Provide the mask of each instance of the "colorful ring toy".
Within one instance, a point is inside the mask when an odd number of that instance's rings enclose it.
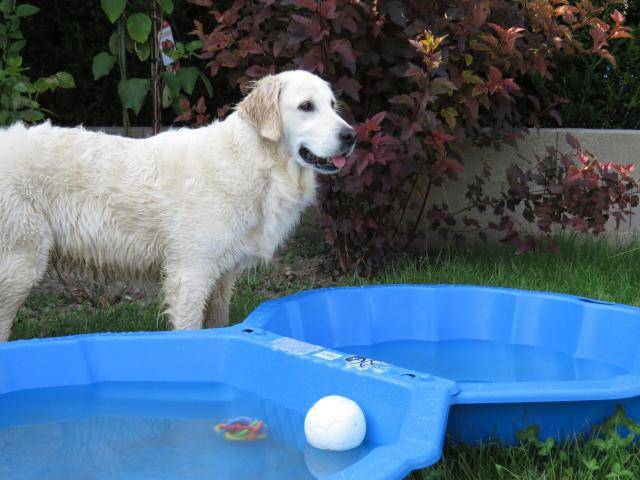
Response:
[[[215,426],[215,431],[219,433],[224,431],[224,439],[231,441],[253,441],[262,439],[267,436],[267,425],[261,420],[252,419],[248,417],[238,417],[233,419],[223,421]]]

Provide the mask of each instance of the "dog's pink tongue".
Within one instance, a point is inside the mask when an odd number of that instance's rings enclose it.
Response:
[[[346,158],[343,156],[339,156],[335,157],[332,157],[332,163],[338,168],[343,168],[346,163]]]

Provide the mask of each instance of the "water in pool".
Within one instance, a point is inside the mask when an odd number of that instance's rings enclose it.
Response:
[[[435,342],[415,340],[398,340],[369,345],[343,346],[340,350],[423,372],[461,382],[505,382],[593,380],[603,379],[626,373],[622,368],[595,360],[577,358],[545,348],[480,340],[455,340]]]
[[[268,402],[254,395],[220,384],[136,383],[105,383],[89,386],[49,388],[23,391],[0,395],[0,480],[170,480],[207,479],[224,480],[253,479],[300,480],[322,478],[346,468],[364,456],[371,448],[366,445],[349,452],[338,453],[318,451],[306,445],[303,429],[303,414]],[[213,430],[217,422],[238,416],[247,416],[264,420],[269,428],[269,435],[263,440],[250,443],[227,441]]]

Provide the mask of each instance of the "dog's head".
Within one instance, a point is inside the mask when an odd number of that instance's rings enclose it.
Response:
[[[336,100],[329,84],[316,75],[300,70],[265,77],[257,82],[249,94],[238,106],[238,115],[253,126],[266,141],[281,142],[285,145],[293,161],[302,166],[310,168],[322,173],[335,173],[340,169],[333,161],[334,157],[349,155],[355,147],[356,133],[336,112]]]

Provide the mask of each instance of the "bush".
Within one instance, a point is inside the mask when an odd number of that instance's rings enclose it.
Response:
[[[63,66],[75,79],[78,87],[72,90],[59,90],[56,94],[40,97],[39,102],[52,115],[55,122],[64,125],[120,125],[122,120],[117,89],[118,78],[114,76],[104,77],[98,82],[93,82],[91,69],[92,57],[107,44],[112,28],[107,19],[95,12],[98,4],[84,0],[47,0],[44,13],[23,18],[22,30],[28,42],[23,52],[23,64],[30,68],[29,76],[37,78],[48,76]],[[564,126],[592,128],[640,128],[640,71],[640,48],[636,42],[616,42],[610,49],[617,61],[617,69],[612,69],[609,63],[600,57],[565,55],[557,58],[553,82],[544,82],[535,93],[551,103],[556,96],[567,98],[571,102],[558,106]],[[187,42],[195,18],[205,25],[207,32],[215,26],[216,21],[206,10],[184,0],[174,0],[175,9],[169,17],[177,39]],[[215,99],[207,101],[208,106],[221,106],[238,97],[238,92],[225,83],[224,75],[220,75],[214,89]],[[624,11],[627,15],[627,22],[636,30],[640,21],[640,0],[629,0]],[[146,104],[135,121],[136,125],[150,125],[152,114],[150,104]],[[133,76],[148,75],[148,66],[132,61],[126,66]],[[554,126],[558,123],[552,118],[541,119],[542,126]],[[201,85],[197,85],[194,99],[205,93]],[[168,113],[164,119],[167,125],[173,119]]]
[[[610,47],[616,61],[615,67],[601,58],[588,56],[564,56],[558,57],[555,81],[539,86],[539,94],[549,98],[556,96],[564,97],[569,101],[559,108],[564,126],[580,128],[640,129],[640,44],[636,41],[618,42]],[[633,35],[637,38],[640,33],[640,0],[631,0],[626,4],[627,23],[633,30]],[[546,126],[553,126],[548,122],[542,122]]]
[[[519,254],[535,248],[538,242],[533,235],[522,235],[515,224],[515,212],[528,223],[535,224],[538,230],[546,234],[546,239],[553,249],[555,244],[552,234],[556,230],[570,230],[597,235],[605,230],[605,226],[610,220],[614,220],[616,230],[632,213],[632,208],[639,206],[638,184],[631,174],[635,168],[634,164],[621,165],[598,160],[593,154],[582,149],[577,138],[568,132],[565,141],[570,147],[569,153],[556,146],[549,146],[543,156],[536,156],[535,160],[511,165],[506,172],[508,188],[496,197],[483,197],[482,190],[485,180],[479,177],[470,185],[468,196],[471,205],[481,209],[490,208],[499,219],[499,223],[490,223],[486,227],[469,218],[462,219],[467,228],[485,238],[488,229],[506,233],[502,241],[515,245]]]
[[[23,64],[22,51],[26,44],[21,28],[22,19],[36,14],[40,10],[35,6],[30,4],[7,0],[1,0],[0,5],[0,15],[2,19],[0,23],[0,126],[6,126],[18,121],[29,123],[41,121],[45,116],[44,111],[38,101],[39,95],[59,88],[68,89],[75,86],[73,77],[67,72],[63,71],[32,81],[27,74],[28,69]]]
[[[522,3],[488,0],[354,2],[346,0],[233,1],[222,4],[208,0],[194,0],[198,4],[208,8],[216,23],[211,31],[196,21],[194,33],[205,44],[202,53],[212,77],[222,77],[233,87],[241,87],[245,82],[292,66],[315,72],[330,80],[343,95],[346,118],[357,123],[359,145],[338,176],[328,180],[321,205],[327,239],[334,244],[342,267],[371,270],[389,251],[415,245],[425,216],[429,226],[447,235],[458,220],[446,205],[429,205],[430,193],[447,179],[456,179],[463,166],[458,152],[464,140],[470,139],[480,144],[511,142],[520,135],[523,125],[538,125],[546,115],[559,120],[558,106],[564,102],[562,98],[539,99],[533,87],[552,80],[557,54],[591,56],[614,62],[608,47],[611,40],[630,36],[621,13],[616,10],[610,18],[604,11],[617,1],[594,7],[589,1],[536,0]],[[516,226],[499,207],[495,207],[501,221],[487,226],[504,232],[506,241],[529,242],[520,238]],[[482,182],[474,182],[468,195],[472,209],[494,208],[499,200],[482,196]],[[565,218],[560,210],[549,217],[552,223]],[[591,39],[587,44],[577,40],[582,32]],[[550,188],[547,198],[565,195]],[[571,212],[591,218],[593,212]],[[566,208],[561,200],[555,203],[559,209]],[[203,101],[198,112],[203,119]],[[228,105],[217,112],[224,115]]]
[[[119,77],[111,74],[94,82],[92,71],[92,58],[108,44],[113,27],[101,10],[99,1],[75,0],[46,0],[41,14],[26,18],[23,24],[23,32],[28,41],[24,51],[24,62],[34,76],[45,76],[63,66],[76,79],[77,89],[59,91],[42,99],[41,103],[56,124],[71,126],[82,124],[89,126],[122,126],[122,112],[117,88]],[[167,18],[171,22],[175,39],[188,42],[193,20],[202,13],[203,21],[207,20],[206,12],[185,0],[173,0],[174,10]],[[127,63],[127,73],[133,77],[149,76],[149,65],[133,58],[132,51]],[[140,114],[133,119],[132,125],[147,126],[152,125],[152,110],[150,102],[146,102]],[[199,81],[196,87],[197,96],[207,92]],[[174,116],[171,112],[165,115],[165,124],[170,124]],[[216,98],[216,102],[222,102],[221,98]]]

